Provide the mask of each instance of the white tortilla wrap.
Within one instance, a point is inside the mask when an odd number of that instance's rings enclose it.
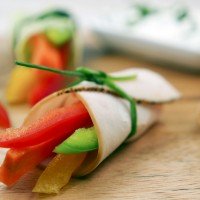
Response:
[[[34,122],[39,117],[46,112],[57,107],[61,107],[67,104],[69,105],[75,101],[80,101],[84,104],[90,115],[97,133],[99,147],[98,151],[89,152],[85,160],[77,171],[75,175],[81,176],[89,173],[95,169],[99,164],[124,142],[126,141],[131,129],[131,124],[129,103],[125,100],[119,97],[104,92],[84,91],[72,93],[68,93],[64,90],[53,94],[43,100],[35,106],[34,106],[25,120],[24,125]],[[162,103],[174,100],[180,97],[179,93],[172,85],[159,75],[149,70],[143,69],[132,69],[126,70],[114,74],[119,75],[127,75],[136,74],[137,78],[135,80],[120,82],[116,83],[121,87],[130,95],[134,98],[148,102],[153,102]],[[152,106],[143,106],[137,105],[137,115],[138,119],[137,124],[137,133],[130,139],[134,139],[138,137],[158,119],[158,111]],[[81,88],[100,87],[90,82],[85,82],[75,88]]]

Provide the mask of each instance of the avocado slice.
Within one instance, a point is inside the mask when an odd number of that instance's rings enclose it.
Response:
[[[98,148],[98,141],[94,127],[90,127],[92,128],[81,128],[76,130],[73,134],[54,149],[55,154],[56,153],[63,154],[67,154],[80,153],[85,152],[92,151]]]

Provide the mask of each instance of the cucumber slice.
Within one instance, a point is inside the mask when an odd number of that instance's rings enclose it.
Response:
[[[94,150],[98,148],[98,141],[94,127],[90,127],[92,128],[82,128],[77,130],[67,139],[59,145],[54,149],[54,152],[61,154],[70,154],[77,153],[86,152]]]
[[[57,46],[60,46],[64,44],[71,39],[73,35],[72,30],[65,28],[48,28],[45,33],[50,42],[51,42]]]

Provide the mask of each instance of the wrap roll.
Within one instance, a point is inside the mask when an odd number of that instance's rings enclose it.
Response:
[[[75,101],[81,101],[84,105],[89,113],[96,131],[98,139],[99,147],[97,151],[88,152],[84,160],[81,165],[76,171],[74,175],[77,176],[82,176],[91,172],[105,159],[124,142],[126,141],[131,130],[130,109],[127,101],[110,93],[106,87],[102,87],[86,81],[74,88],[61,90],[51,95],[33,107],[24,122],[24,126],[33,122],[45,113],[58,107],[71,104]],[[180,96],[179,92],[168,82],[161,76],[147,69],[139,69],[135,68],[115,73],[112,75],[137,75],[137,79],[123,82],[116,82],[120,87],[137,101],[146,103],[142,105],[137,104],[137,115],[138,119],[137,124],[137,132],[130,140],[136,139],[158,120],[159,112],[156,105],[150,104],[153,103],[161,104],[178,99]]]
[[[64,70],[65,69],[72,69],[72,66],[76,66],[80,58],[80,49],[77,49],[78,45],[77,44],[77,30],[75,22],[71,15],[64,11],[60,10],[52,10],[54,11],[45,12],[41,14],[28,17],[18,22],[14,30],[13,39],[13,47],[15,58],[18,60],[31,63],[43,65],[50,67]],[[65,85],[71,79],[65,79],[57,75],[32,69],[26,69],[19,67],[15,67],[12,72],[7,88],[6,93],[7,101],[12,104],[24,103],[28,102],[31,106],[50,94],[64,87]]]

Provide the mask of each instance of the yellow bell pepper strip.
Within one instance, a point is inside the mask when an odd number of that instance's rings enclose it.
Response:
[[[12,72],[6,90],[6,98],[9,104],[16,104],[23,103],[27,102],[28,96],[27,94],[29,94],[31,89],[32,88],[33,88],[37,80],[36,71],[37,70],[29,69],[25,69],[22,67],[15,67]]]
[[[76,154],[66,155],[58,154],[58,155],[54,157],[52,161],[49,163],[47,167],[41,175],[38,180],[33,190],[33,192],[50,194],[54,193],[58,193],[69,181],[75,170],[80,166],[84,159],[86,155],[87,154]]]
[[[6,128],[10,127],[10,121],[7,113],[5,109],[1,103],[0,104],[0,128]]]
[[[84,152],[92,151],[98,148],[98,141],[96,133],[94,127],[90,127],[92,128],[81,128],[77,130],[68,138],[55,148],[54,151],[55,153],[64,154],[72,154]]]
[[[58,108],[49,112],[45,115],[40,118],[33,123],[27,126],[18,128],[11,128],[0,131],[0,147],[13,148],[21,148],[36,145],[46,141],[52,139],[63,137],[67,138],[77,129],[83,127],[87,127],[92,125],[92,122],[88,112],[82,103],[78,102],[70,106],[66,106],[61,108]]]

